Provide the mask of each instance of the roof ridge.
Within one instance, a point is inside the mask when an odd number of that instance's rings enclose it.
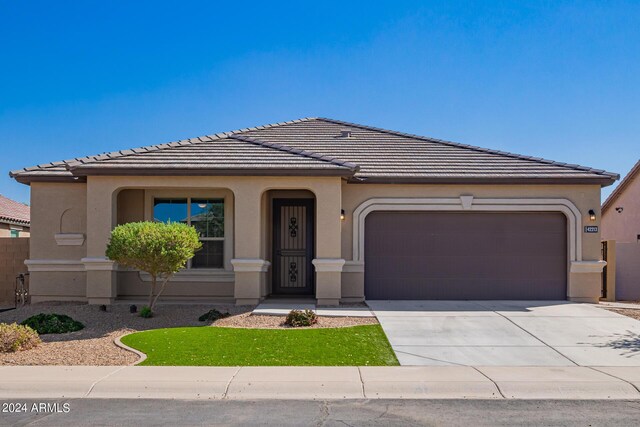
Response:
[[[603,212],[608,209],[611,205],[620,195],[623,191],[630,183],[640,171],[640,161],[639,159],[627,174],[618,185],[607,198],[603,204],[601,210]]]
[[[41,169],[45,169],[60,166],[64,166],[68,169],[77,165],[92,163],[101,160],[117,158],[148,152],[154,152],[182,145],[188,145],[212,141],[226,138],[231,135],[252,130],[266,129],[279,126],[308,121],[316,119],[315,117],[306,117],[282,122],[277,122],[249,128],[240,129],[192,138],[186,139],[160,144],[149,145],[136,148],[119,150],[105,153],[46,163],[20,169],[10,171],[9,176],[14,178],[21,173]],[[210,140],[203,140],[207,138]]]
[[[514,153],[491,149],[434,138],[370,126],[364,125],[333,119],[318,116],[317,120],[348,126],[390,134],[420,140],[438,143],[471,150],[513,158],[532,161],[540,163],[570,168],[575,170],[584,171],[619,179],[620,175],[615,173],[580,165],[555,161],[539,157],[529,156]]]
[[[284,152],[330,163],[339,166],[345,167],[353,170],[354,172],[359,170],[359,166],[355,163],[341,160],[332,157],[326,156],[306,150],[298,149],[281,144],[273,143],[242,135],[235,134],[228,137],[234,139],[241,141]]]

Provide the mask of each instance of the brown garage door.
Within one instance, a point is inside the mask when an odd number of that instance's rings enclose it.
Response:
[[[373,212],[367,216],[365,226],[365,294],[367,299],[490,299],[566,300],[567,258],[566,219],[563,214],[547,212],[526,213],[406,212]]]

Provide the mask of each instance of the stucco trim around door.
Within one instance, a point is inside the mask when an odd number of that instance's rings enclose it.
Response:
[[[569,251],[568,255],[571,262],[582,262],[582,217],[580,211],[570,200],[561,198],[530,199],[508,198],[476,198],[466,195],[455,198],[374,198],[366,200],[355,209],[353,215],[353,262],[364,263],[365,220],[368,214],[375,211],[448,211],[503,212],[530,212],[541,211],[561,212],[567,217],[567,237]]]

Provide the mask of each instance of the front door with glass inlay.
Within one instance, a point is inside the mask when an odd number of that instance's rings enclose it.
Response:
[[[312,295],[314,290],[314,272],[312,263],[314,243],[314,199],[274,199],[273,204],[273,280],[272,293],[282,295]]]

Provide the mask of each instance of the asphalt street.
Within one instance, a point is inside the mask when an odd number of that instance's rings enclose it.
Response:
[[[469,426],[625,426],[636,425],[640,416],[640,401],[603,400],[593,401],[548,400],[544,401],[520,400],[352,400],[326,401],[284,401],[280,400],[248,401],[192,401],[170,400],[119,399],[22,400],[2,401],[2,410],[11,409],[16,410],[16,402],[22,408],[27,407],[27,413],[15,413],[0,412],[0,426],[147,426],[240,426],[263,425],[294,426]],[[46,409],[43,413],[31,412],[34,402],[37,408]],[[41,404],[49,404],[48,409]]]

